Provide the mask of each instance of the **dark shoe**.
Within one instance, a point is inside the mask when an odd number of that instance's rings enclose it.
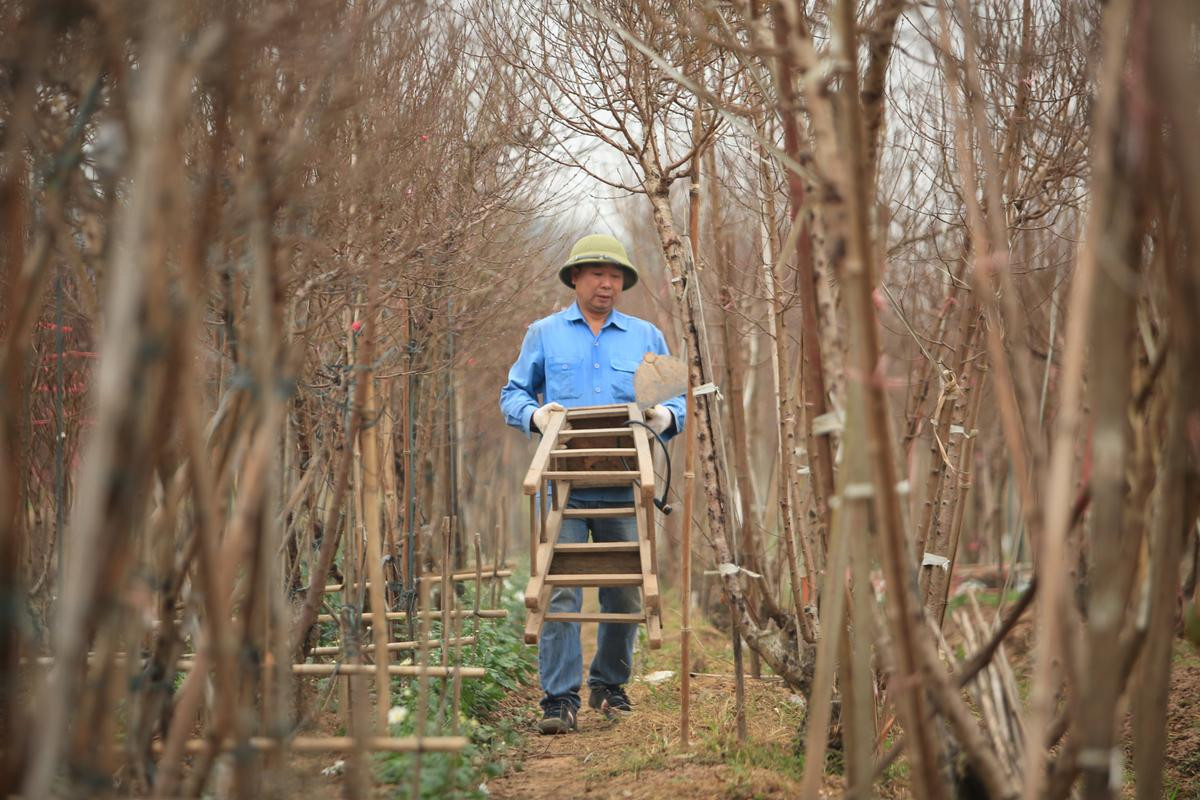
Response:
[[[589,707],[607,713],[614,711],[630,712],[633,708],[622,686],[618,685],[612,686],[601,686],[591,686],[589,696]]]
[[[544,708],[543,718],[538,724],[538,731],[543,735],[566,734],[576,729],[576,710],[569,701],[556,701]]]

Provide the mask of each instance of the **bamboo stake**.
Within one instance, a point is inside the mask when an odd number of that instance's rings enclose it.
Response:
[[[366,558],[369,580],[367,585],[372,610],[379,613],[387,610],[384,588],[385,580],[382,564],[384,549],[380,528],[382,513],[378,456],[378,427],[362,428],[359,438],[363,461],[362,474],[363,515],[367,534]],[[376,695],[377,727],[381,734],[387,732],[388,716],[391,705],[390,680],[388,676],[388,643],[390,627],[385,619],[382,624],[372,625],[376,671],[375,687]],[[371,414],[379,415],[373,376],[369,371],[359,377],[367,383],[365,407]],[[368,321],[368,338],[374,340],[377,320],[373,318]],[[369,353],[374,352],[374,346],[369,345],[364,349]]]
[[[472,641],[467,643],[475,644],[475,653],[478,657],[478,636],[480,627],[478,614],[481,608],[481,596],[483,587],[482,568],[482,547],[480,534],[476,532],[473,538],[475,565],[476,574],[473,609],[474,615],[473,635],[469,637]]]
[[[436,649],[442,646],[443,642],[440,638],[422,642],[414,640],[393,642],[388,642],[387,647],[389,652],[412,650],[420,648],[431,648]],[[336,655],[340,652],[340,647],[336,646],[313,647],[311,654],[315,657],[321,656]],[[451,639],[451,644],[476,644],[476,636]],[[374,652],[376,646],[372,644],[363,647],[362,651],[366,653]]]
[[[424,618],[441,618],[441,611],[419,611],[412,614],[405,612],[387,612],[384,616],[388,621],[407,620],[410,616]],[[477,615],[483,619],[499,619],[507,617],[508,612],[504,609],[483,609]],[[357,616],[362,623],[371,623],[377,615],[373,612],[365,612]],[[322,614],[317,617],[317,622],[331,622],[335,620],[334,615]],[[475,616],[475,612],[468,610],[452,612],[451,616],[457,617],[462,616]]]
[[[296,675],[307,676],[352,675],[370,675],[377,671],[376,665],[356,663],[303,663],[290,665],[291,672]],[[411,676],[425,675],[436,677],[446,677],[457,674],[467,678],[479,678],[487,676],[483,667],[459,667],[447,666],[421,667],[409,665],[388,665],[388,675]],[[173,670],[180,672],[205,672],[209,665],[207,659],[199,655],[196,659],[181,658],[174,663]],[[400,642],[388,644],[390,649],[418,649],[419,642]],[[445,644],[445,640],[430,640],[422,650],[441,648]],[[33,662],[39,665],[54,666],[54,659],[42,657]],[[267,663],[259,667],[264,670],[272,668]],[[470,643],[470,636],[466,639],[460,639],[461,643]],[[321,648],[325,650],[336,650],[340,648]]]
[[[702,158],[706,146],[703,137],[703,104],[697,100],[693,115],[693,128],[690,199],[688,230],[693,265],[700,263],[700,222]],[[735,712],[738,742],[745,742],[747,735],[744,680],[742,665],[743,655],[740,613],[732,615],[731,633],[735,681]],[[702,79],[706,41],[702,39],[698,42],[698,68]],[[654,537],[653,514],[653,505],[647,505],[647,534]],[[738,548],[738,533],[730,532],[730,548],[736,560]],[[692,276],[698,283],[699,278],[693,270]],[[702,328],[704,316],[700,315]],[[750,509],[744,509],[744,513],[748,514]],[[694,290],[700,291],[698,284]]]
[[[502,499],[502,506],[504,510],[502,517],[505,521],[503,526],[498,522],[495,528],[495,540],[493,544],[493,562],[491,586],[491,606],[494,610],[499,603],[499,597],[502,581],[497,579],[501,574],[500,565],[506,563],[507,549],[507,524],[508,520],[506,499]]]
[[[423,649],[419,652],[418,663],[422,668],[418,675],[417,684],[417,716],[415,726],[415,737],[418,745],[413,762],[410,789],[411,800],[420,800],[423,743],[425,739],[428,710],[428,650]],[[426,581],[418,581],[419,634],[418,639],[422,641],[429,639],[429,620],[433,612],[430,608],[430,583]],[[443,520],[443,526],[447,525],[449,520]]]
[[[297,737],[282,740],[269,737],[253,737],[242,743],[236,743],[231,740],[222,740],[215,749],[222,751],[230,751],[240,747],[246,747],[259,752],[270,752],[282,750],[300,753],[350,753],[360,748],[367,751],[412,753],[427,752],[438,752],[451,753],[460,751],[469,744],[469,738],[460,736],[419,737],[394,737],[379,736],[360,739],[353,737]],[[185,742],[185,753],[193,755],[206,753],[214,750],[214,743],[208,739],[193,739]],[[156,752],[162,749],[156,742],[155,747]]]
[[[442,627],[441,634],[443,645],[440,650],[442,667],[448,667],[450,659],[449,647],[452,606],[455,600],[452,583],[449,578],[449,573],[453,569],[452,558],[452,544],[457,523],[457,517],[452,515],[449,519],[449,525],[444,524],[442,534],[442,548],[441,567],[443,578],[441,586]],[[443,678],[441,704],[445,703],[446,684]],[[454,731],[457,731],[457,720],[452,723]],[[453,509],[453,503],[449,507]]]
[[[512,567],[505,565],[502,569],[499,561],[495,568],[487,572],[486,579],[509,577],[513,574]],[[453,582],[463,582],[475,580],[476,574],[475,570],[453,572],[449,577]],[[324,587],[325,593],[335,593],[344,591],[347,586],[343,583],[329,584]],[[441,584],[444,575],[438,574],[423,575],[419,580],[426,580]],[[369,590],[372,586],[372,582],[368,580],[366,586]]]
[[[690,370],[686,401],[684,435],[685,447],[683,517],[681,524],[681,583],[680,678],[681,703],[680,708],[680,728],[681,748],[689,749],[691,603],[691,533],[695,486],[695,464],[696,452],[694,407],[695,403],[691,372]]]

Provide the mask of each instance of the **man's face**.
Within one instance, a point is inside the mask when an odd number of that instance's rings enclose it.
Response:
[[[620,267],[607,264],[595,264],[576,268],[574,282],[579,307],[596,315],[607,315],[615,306],[623,290],[624,274]]]

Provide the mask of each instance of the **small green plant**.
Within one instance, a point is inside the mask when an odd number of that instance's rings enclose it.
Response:
[[[520,742],[523,732],[518,721],[492,715],[506,695],[536,677],[536,649],[524,646],[521,625],[525,611],[511,585],[520,580],[519,576],[505,582],[502,603],[509,612],[505,620],[480,622],[475,644],[451,650],[451,662],[460,654],[464,665],[481,666],[487,671],[484,678],[462,680],[458,730],[471,740],[466,749],[456,754],[426,753],[422,759],[420,795],[424,798],[486,798],[485,781],[503,773],[509,765],[505,756]],[[417,718],[417,688],[412,679],[401,685],[399,679],[394,685],[390,732],[397,736],[414,736]],[[453,682],[433,679],[428,684],[426,734],[448,733],[454,722],[448,718],[452,705]],[[375,758],[379,778],[383,783],[404,784],[411,780],[414,757],[410,754],[380,754]],[[459,608],[473,607],[473,586],[459,600]],[[430,639],[442,635],[439,621],[431,626]],[[438,663],[440,651],[430,651],[430,663]],[[462,631],[465,636],[474,632],[469,620]]]

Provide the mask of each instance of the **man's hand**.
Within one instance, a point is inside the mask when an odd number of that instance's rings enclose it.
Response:
[[[556,402],[550,402],[540,407],[533,413],[532,420],[534,429],[540,432],[544,432],[550,420],[550,415],[552,411],[566,411],[565,407]]]
[[[647,409],[644,413],[645,423],[657,434],[662,435],[670,427],[674,424],[674,418],[672,412],[663,405],[659,404]]]

